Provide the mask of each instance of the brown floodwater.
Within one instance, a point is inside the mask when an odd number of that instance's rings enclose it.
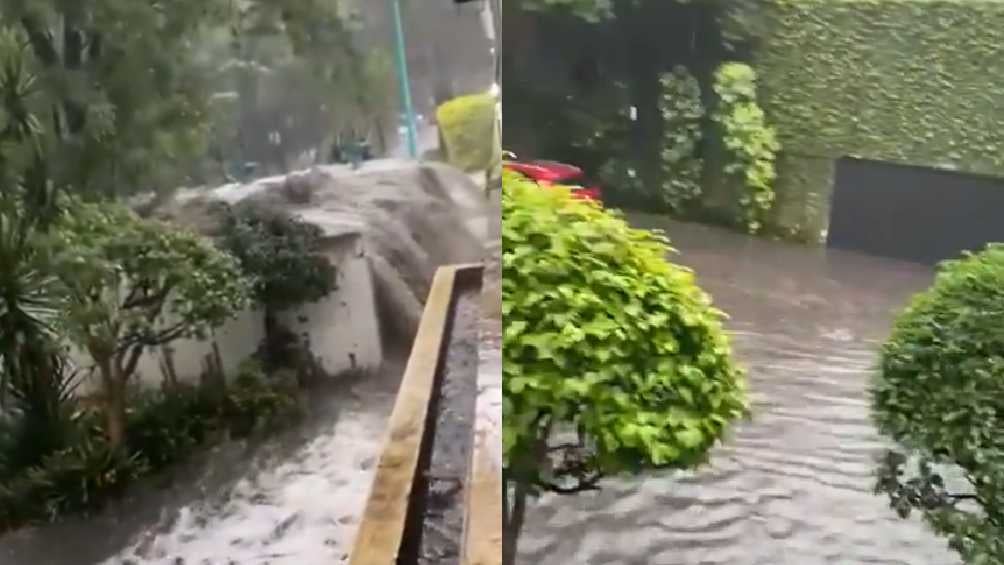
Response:
[[[679,253],[675,260],[693,268],[720,308],[728,312],[737,356],[748,371],[753,412],[715,452],[709,466],[692,473],[663,473],[609,480],[601,491],[572,497],[545,496],[531,507],[521,543],[520,563],[528,565],[857,565],[865,564],[956,565],[960,560],[918,520],[899,520],[884,498],[873,494],[875,458],[887,445],[870,422],[867,389],[879,342],[887,335],[892,318],[913,293],[930,284],[933,272],[929,267],[746,237],[719,229],[686,224],[670,224],[655,216],[631,215],[631,222],[640,227],[666,229]]]

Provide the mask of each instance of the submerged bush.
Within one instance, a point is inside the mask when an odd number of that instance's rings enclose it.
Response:
[[[504,175],[502,248],[503,370],[503,418],[505,555],[513,556],[527,496],[542,489],[568,493],[594,488],[605,474],[653,467],[691,468],[705,461],[709,449],[724,435],[728,424],[746,412],[744,378],[733,362],[729,340],[721,327],[723,315],[697,285],[692,271],[668,262],[668,241],[656,233],[630,228],[622,218],[593,203],[575,200],[565,188],[543,189],[517,175]]]
[[[46,456],[39,465],[25,470],[13,479],[0,483],[0,532],[30,522],[52,521],[68,513],[88,512],[100,508],[109,497],[121,492],[126,485],[148,472],[146,462],[139,454],[125,455],[119,450],[113,449],[101,435],[82,434],[74,445]]]
[[[129,452],[138,454],[154,468],[159,469],[182,459],[204,442],[211,431],[219,427],[220,409],[219,403],[206,393],[195,388],[182,386],[168,391],[142,392],[130,400],[127,434],[127,447]]]
[[[129,397],[128,431],[124,445],[116,449],[106,440],[105,421],[97,410],[79,410],[73,421],[74,426],[68,446],[46,456],[37,464],[19,467],[9,464],[9,450],[14,446],[15,420],[4,417],[0,425],[0,532],[32,522],[52,521],[70,513],[84,513],[96,510],[134,481],[184,459],[215,436],[245,437],[254,432],[274,429],[298,414],[296,384],[278,381],[265,375],[258,363],[244,363],[222,399],[197,388],[182,385],[161,391],[145,391]]]
[[[880,367],[873,388],[874,413],[880,429],[904,446],[906,454],[891,454],[882,464],[878,489],[889,494],[896,511],[905,516],[916,508],[968,563],[1004,563],[1004,427],[1004,246],[992,245],[984,252],[943,264],[932,288],[916,296],[896,322],[892,336],[882,349]],[[913,456],[918,468],[907,468],[907,455]]]
[[[297,414],[297,406],[294,383],[281,383],[266,375],[261,365],[254,361],[248,361],[241,365],[237,376],[228,392],[223,409],[223,414],[232,435],[239,437],[281,422]]]

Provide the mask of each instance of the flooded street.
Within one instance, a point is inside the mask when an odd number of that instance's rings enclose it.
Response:
[[[169,485],[141,485],[128,497],[93,519],[72,518],[62,523],[21,531],[0,538],[0,565],[296,565],[346,562],[370,485],[386,424],[403,368],[403,361],[394,361],[376,374],[324,384],[309,391],[304,422],[253,446],[237,441],[204,452],[170,473]]]
[[[929,268],[850,254],[753,239],[712,228],[690,225],[666,225],[661,218],[637,215],[630,218],[637,227],[664,227],[681,254],[675,260],[694,268],[702,285],[713,295],[717,306],[729,313],[736,351],[748,371],[754,415],[714,454],[711,465],[694,474],[657,474],[635,479],[610,479],[602,491],[569,498],[545,497],[530,509],[521,544],[521,564],[590,565],[852,565],[867,564],[954,565],[960,562],[920,521],[899,521],[883,497],[872,495],[874,458],[885,446],[870,423],[866,389],[878,346],[888,330],[893,315],[914,292],[928,286],[933,274]]]

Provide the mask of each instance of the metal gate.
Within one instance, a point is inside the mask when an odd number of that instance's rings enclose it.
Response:
[[[837,162],[828,239],[828,247],[928,264],[960,256],[961,252],[981,250],[988,242],[1004,242],[1004,179],[922,167],[899,165],[869,160],[845,158]]]

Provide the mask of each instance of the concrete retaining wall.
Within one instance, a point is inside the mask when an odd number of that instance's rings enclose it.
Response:
[[[329,239],[327,244],[329,258],[338,268],[338,288],[322,301],[282,314],[279,319],[288,328],[304,338],[327,374],[336,375],[349,370],[374,370],[384,361],[371,271],[365,248],[358,234]],[[223,368],[227,376],[234,376],[240,364],[254,353],[264,337],[264,315],[259,310],[248,310],[216,331],[212,338],[204,341],[180,340],[172,344],[170,355],[177,375],[182,382],[196,383],[204,370],[207,357],[214,355],[213,342],[218,346]],[[164,365],[166,353],[158,348],[145,353],[138,367],[136,381],[147,387],[158,387],[165,377]],[[96,374],[85,382],[81,390],[85,393],[98,391]],[[76,360],[86,367],[91,362],[86,355],[77,353]]]

